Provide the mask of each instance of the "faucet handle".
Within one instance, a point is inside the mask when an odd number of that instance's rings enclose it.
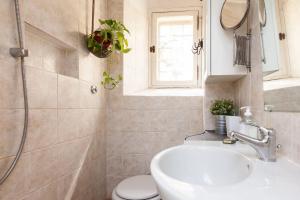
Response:
[[[262,127],[258,127],[259,130],[262,135],[266,136],[272,134],[272,131],[266,128]]]
[[[241,111],[245,110],[244,115],[246,117],[252,117],[251,106],[244,106],[246,107],[241,107],[240,110]]]
[[[244,106],[246,107],[241,107],[240,109],[241,111],[245,110],[245,112],[243,114],[242,121],[248,123],[252,123],[253,120],[252,119],[253,115],[251,111],[251,106]]]

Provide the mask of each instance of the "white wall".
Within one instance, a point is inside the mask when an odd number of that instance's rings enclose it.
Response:
[[[198,0],[188,0],[184,1],[180,0],[137,0],[124,0],[124,11],[123,15],[124,19],[124,23],[131,32],[129,39],[129,44],[132,49],[130,53],[124,55],[124,91],[123,89],[124,95],[129,95],[148,88],[149,84],[149,55],[148,51],[149,43],[148,44],[149,38],[149,26],[150,20],[148,15],[151,10],[170,9],[193,7],[197,7],[201,6],[201,2]]]
[[[148,29],[147,0],[124,0],[124,23],[131,33],[129,37],[129,44],[132,49],[130,53],[124,55],[124,94],[128,94],[136,92],[148,88]]]
[[[149,9],[168,9],[177,8],[194,7],[199,7],[201,4],[202,3],[198,0],[148,0],[148,3]]]

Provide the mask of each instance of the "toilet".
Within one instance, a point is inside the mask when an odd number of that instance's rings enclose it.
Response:
[[[136,176],[128,178],[120,182],[113,191],[112,196],[112,200],[160,200],[160,197],[155,183],[151,175],[138,175],[140,176]]]

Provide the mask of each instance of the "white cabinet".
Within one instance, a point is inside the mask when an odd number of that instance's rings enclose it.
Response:
[[[205,67],[204,74],[204,78],[206,82],[229,81],[237,80],[246,74],[247,70],[245,66],[234,66],[233,46],[233,31],[224,30],[220,23],[220,15],[222,7],[224,0],[207,0],[205,7],[206,10],[205,15],[206,24],[205,35],[205,59],[204,63]]]

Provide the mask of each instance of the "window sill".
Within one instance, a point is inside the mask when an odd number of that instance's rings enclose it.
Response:
[[[194,97],[199,96],[204,96],[204,90],[199,88],[194,89],[188,88],[168,88],[166,89],[148,89],[141,91],[128,94],[126,95],[129,96],[165,96],[184,97],[189,97],[187,96]]]
[[[300,86],[300,78],[284,78],[286,79],[281,79],[268,81],[264,81],[264,91],[275,90],[282,89],[290,87],[295,87]]]

